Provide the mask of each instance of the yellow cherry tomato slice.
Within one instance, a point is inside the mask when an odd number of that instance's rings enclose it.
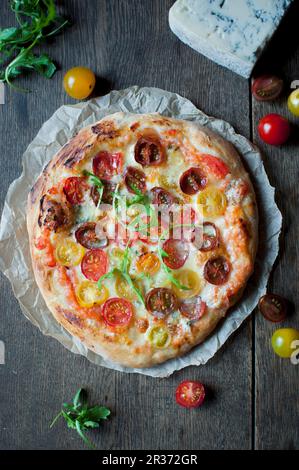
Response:
[[[96,304],[101,304],[106,301],[109,296],[109,292],[107,288],[102,285],[100,289],[98,288],[97,284],[90,281],[84,281],[80,283],[76,289],[76,296],[79,304],[83,307],[89,308]]]
[[[58,243],[55,250],[55,257],[58,263],[61,265],[68,267],[79,265],[84,255],[85,250],[82,246],[75,242],[69,239],[66,239],[59,242]]]
[[[115,288],[116,292],[119,297],[124,298],[131,301],[137,300],[137,296],[133,289],[132,288],[124,278],[123,276],[119,275],[117,275],[115,283]],[[134,283],[140,290],[141,286],[135,281],[134,282]]]
[[[136,267],[138,271],[139,272],[150,275],[151,276],[157,273],[160,269],[160,261],[158,257],[153,253],[145,253],[147,254],[142,254],[138,259],[136,263]]]
[[[172,287],[176,294],[179,298],[184,299],[190,298],[196,295],[201,291],[202,285],[199,277],[197,273],[193,271],[188,269],[184,269],[174,274],[175,279],[182,285],[189,288],[188,290],[182,289],[177,286],[173,283]]]
[[[299,341],[299,330],[292,328],[282,328],[276,330],[273,335],[271,341],[274,352],[279,356],[283,358],[290,358],[292,354],[298,349],[298,343],[297,345],[294,343]]]
[[[165,327],[161,326],[155,326],[150,329],[148,336],[149,340],[153,347],[160,349],[167,347],[169,344],[171,339],[168,331]]]
[[[165,189],[171,190],[172,189],[178,189],[178,183],[175,181],[169,176],[164,174],[165,175],[160,175],[158,179],[159,179],[160,186]]]
[[[85,67],[75,67],[69,70],[68,70],[64,77],[63,83],[66,93],[70,96],[75,99],[81,100],[87,98],[92,92],[95,86],[96,81],[95,74],[89,69]]]
[[[219,190],[215,188],[208,188],[202,191],[201,191],[198,197],[197,201],[199,205],[202,209],[203,215],[205,217],[214,217],[219,216],[224,214],[227,206],[227,200],[225,194]]]

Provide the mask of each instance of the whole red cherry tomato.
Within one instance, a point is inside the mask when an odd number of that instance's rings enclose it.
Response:
[[[285,118],[277,114],[272,113],[265,116],[260,120],[258,127],[259,134],[262,140],[268,144],[277,146],[285,143],[288,139],[290,135],[291,129],[289,121]]]

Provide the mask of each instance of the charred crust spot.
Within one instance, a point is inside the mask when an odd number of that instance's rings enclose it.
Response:
[[[71,169],[83,159],[86,157],[86,151],[91,148],[93,144],[88,142],[88,137],[86,133],[87,132],[83,132],[74,137],[63,147],[59,153],[56,164],[53,166],[56,167],[62,165],[66,167]]]
[[[64,309],[58,306],[59,307],[56,307],[57,312],[64,317],[67,321],[69,323],[76,326],[80,327],[84,326],[82,324],[82,320],[76,315],[71,311],[69,310]]]
[[[130,130],[134,132],[140,125],[140,123],[138,122],[133,123],[130,127]]]
[[[111,139],[117,137],[120,133],[115,129],[113,121],[105,121],[97,124],[91,127],[92,132],[97,135],[97,139],[98,141],[102,141],[106,139]]]
[[[248,239],[251,235],[250,234],[247,222],[242,218],[239,218],[239,221],[241,229]]]
[[[60,226],[66,224],[67,220],[66,214],[61,204],[56,201],[51,199],[48,195],[44,194],[40,200],[40,211],[38,219],[38,223],[39,227],[44,227],[52,231],[56,231]]]

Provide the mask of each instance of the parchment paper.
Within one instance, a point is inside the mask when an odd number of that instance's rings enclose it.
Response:
[[[83,355],[95,364],[121,371],[140,373],[156,377],[165,377],[182,368],[192,365],[204,364],[217,352],[227,339],[250,314],[257,304],[259,298],[265,293],[268,277],[278,252],[278,243],[282,220],[281,214],[274,201],[274,189],[270,185],[258,149],[244,137],[237,134],[227,122],[207,116],[199,110],[188,100],[176,94],[153,88],[140,88],[136,86],[120,91],[114,91],[103,97],[74,105],[61,106],[43,126],[23,156],[23,174],[11,184],[5,201],[0,228],[0,267],[11,283],[15,295],[25,316],[45,334],[55,338],[72,352]],[[171,360],[161,365],[145,369],[131,369],[122,367],[106,360],[87,349],[79,340],[73,337],[60,326],[47,308],[35,282],[31,264],[26,226],[26,204],[28,192],[45,165],[64,144],[81,128],[117,111],[140,113],[157,112],[166,116],[195,121],[212,129],[220,134],[235,146],[243,158],[244,163],[250,173],[257,193],[260,218],[260,241],[255,270],[249,282],[242,299],[215,331],[209,339],[181,358]]]

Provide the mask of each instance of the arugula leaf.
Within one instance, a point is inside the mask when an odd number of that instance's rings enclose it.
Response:
[[[100,205],[102,200],[104,189],[104,185],[102,181],[94,174],[84,169],[83,174],[89,177],[89,179],[90,183],[94,185],[96,187],[99,194],[99,200],[97,204],[97,209]]]
[[[12,10],[15,14],[18,23],[18,27],[13,27],[0,29],[0,67],[0,81],[4,82],[16,89],[23,91],[19,88],[12,85],[12,80],[21,75],[24,70],[37,72],[47,78],[51,78],[56,71],[56,67],[53,61],[45,54],[36,55],[32,51],[34,47],[42,43],[47,37],[55,35],[68,24],[68,20],[61,17],[57,14],[56,8],[54,0],[11,0],[10,4]]]
[[[79,388],[73,399],[72,403],[65,403],[62,405],[62,409],[52,422],[50,426],[51,429],[60,417],[64,418],[68,427],[77,431],[79,435],[84,441],[88,447],[95,449],[94,445],[87,437],[84,432],[89,429],[95,429],[99,427],[101,420],[106,420],[110,414],[110,410],[105,407],[96,405],[91,407],[87,405],[87,396],[85,390]]]

